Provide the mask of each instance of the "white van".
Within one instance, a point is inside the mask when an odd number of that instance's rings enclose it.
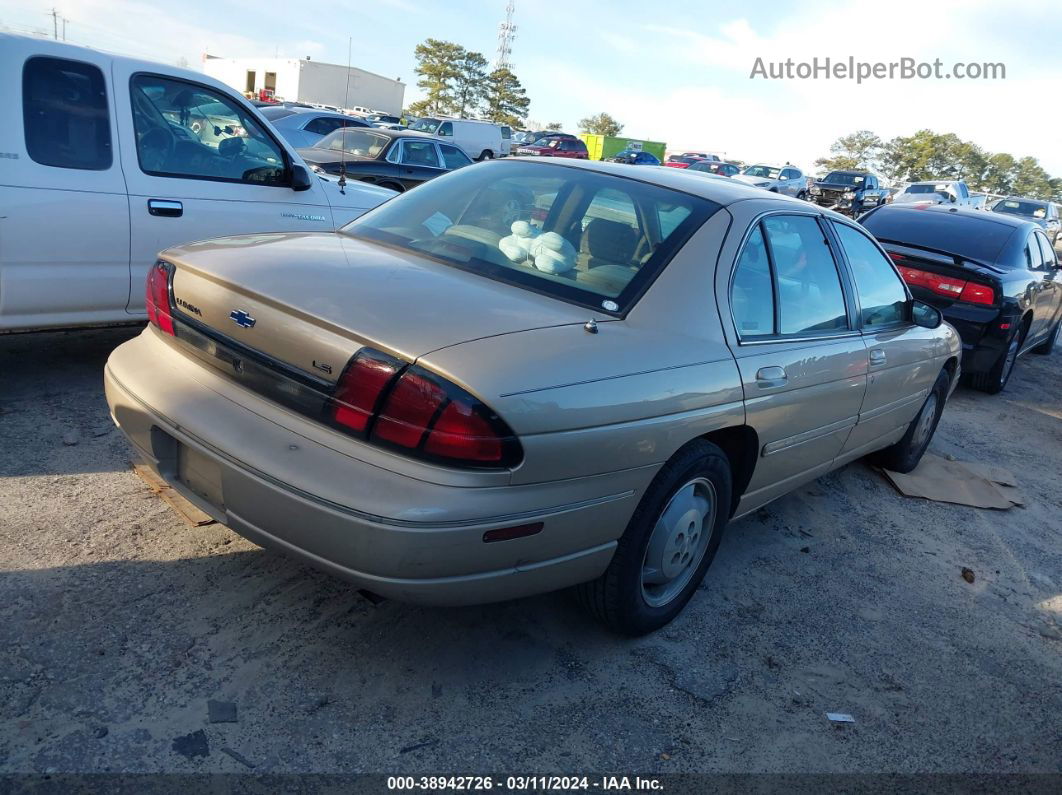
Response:
[[[0,73],[10,77],[0,82],[0,107],[7,108],[8,121],[0,127],[0,331],[106,324],[144,319],[145,276],[159,251],[182,242],[244,233],[333,230],[395,194],[353,179],[342,190],[335,179],[311,173],[302,160],[241,95],[203,74],[42,39],[0,34]]]
[[[483,120],[474,120],[445,117],[425,117],[410,126],[411,130],[428,133],[458,146],[473,160],[486,160],[509,155],[511,146],[511,133],[507,127]]]

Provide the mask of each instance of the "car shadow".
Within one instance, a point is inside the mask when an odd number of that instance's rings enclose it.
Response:
[[[143,326],[137,325],[112,328],[10,334],[0,335],[0,477],[53,474],[62,475],[121,470],[128,467],[130,458],[128,447],[110,419],[102,387],[104,366],[111,350],[141,332]]]

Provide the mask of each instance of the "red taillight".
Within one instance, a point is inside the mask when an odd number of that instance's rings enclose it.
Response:
[[[157,327],[166,334],[175,335],[169,296],[169,285],[172,268],[166,262],[158,261],[149,271],[146,283],[146,290],[145,301],[149,322]]]
[[[960,301],[980,304],[991,305],[995,303],[994,290],[988,286],[951,277],[944,276],[899,264],[905,258],[895,253],[889,255],[898,263],[897,267],[902,277],[907,284],[926,288],[937,294]]]
[[[375,412],[380,396],[403,366],[398,360],[370,349],[363,349],[352,360],[339,380],[334,397],[333,419],[338,423],[359,432],[364,432]]]
[[[506,467],[518,464],[521,456],[519,443],[507,425],[474,396],[439,376],[366,347],[355,356],[338,382],[332,404],[332,418],[335,423],[375,442],[400,449],[416,456],[445,463],[478,467]]]
[[[437,413],[447,399],[447,394],[441,387],[419,373],[411,371],[404,374],[392,390],[376,423],[373,433],[374,437],[407,448],[418,448],[425,433]]]

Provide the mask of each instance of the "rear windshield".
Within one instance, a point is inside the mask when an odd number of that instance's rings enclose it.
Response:
[[[1001,251],[1015,229],[1010,223],[992,220],[991,216],[912,209],[883,207],[859,220],[873,235],[881,240],[933,249],[965,258],[990,264],[1006,264],[997,262]]]
[[[910,194],[920,194],[943,193],[947,192],[948,188],[947,184],[937,183],[939,184],[911,184],[903,192]]]
[[[352,236],[416,252],[446,264],[520,287],[613,314],[625,313],[695,229],[719,209],[718,203],[631,179],[558,165],[496,160],[463,169],[431,180],[369,212],[340,230]]]

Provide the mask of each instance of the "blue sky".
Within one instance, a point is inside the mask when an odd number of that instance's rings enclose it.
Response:
[[[926,127],[957,134],[990,150],[1037,157],[1050,173],[1062,176],[1062,16],[1035,2],[1002,3],[977,0],[894,0],[889,3],[820,0],[762,3],[601,0],[565,0],[554,4],[516,0],[514,65],[532,100],[531,117],[540,122],[559,121],[573,131],[579,118],[602,110],[625,122],[625,135],[666,141],[673,148],[708,149],[746,160],[789,161],[809,168],[837,136],[865,127],[887,138]],[[55,0],[70,41],[171,63],[182,57],[196,69],[202,52],[233,57],[274,53],[344,63],[350,36],[354,65],[408,82],[407,102],[416,98],[413,48],[428,36],[455,41],[492,59],[506,0],[358,0],[332,0],[298,5],[247,0],[180,0],[176,3],[132,0]],[[1003,62],[1007,67],[1006,80],[853,81],[749,79],[754,59],[808,61],[813,57],[889,61],[905,56],[923,60]],[[18,31],[51,30],[51,3],[9,0],[0,12],[0,24]],[[323,9],[299,14],[291,9]]]

